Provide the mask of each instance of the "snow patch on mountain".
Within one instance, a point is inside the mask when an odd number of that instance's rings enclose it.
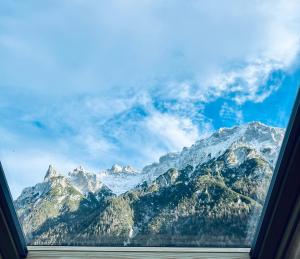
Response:
[[[81,166],[79,167],[74,169],[73,172],[69,172],[68,177],[68,178],[73,186],[83,194],[86,194],[90,192],[94,193],[100,190],[103,186],[103,184],[99,176],[95,174],[85,171],[83,167]]]
[[[113,165],[111,169],[104,170],[99,172],[98,175],[101,180],[106,186],[112,190],[112,192],[118,195],[122,194],[138,185],[143,179],[144,177],[139,171],[128,165],[126,166],[121,166],[116,164],[114,165]]]

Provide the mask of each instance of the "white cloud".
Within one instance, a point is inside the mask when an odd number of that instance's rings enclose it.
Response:
[[[74,143],[71,144],[77,146],[83,149],[81,153],[82,157],[80,158],[84,160],[90,159],[88,160],[100,160],[101,157],[105,157],[109,154],[114,152],[115,146],[107,140],[102,136],[101,135],[102,133],[96,129],[91,128],[87,129],[83,127],[74,138]]]
[[[210,79],[205,82],[207,90],[207,92],[201,93],[202,99],[206,100],[210,98],[216,98],[224,96],[232,95],[232,99],[238,104],[242,104],[248,101],[252,102],[257,103],[264,101],[273,91],[277,90],[280,85],[280,81],[273,84],[268,84],[267,82],[271,73],[274,71],[286,68],[281,64],[275,62],[277,61],[257,60],[249,63],[243,67],[234,69],[228,72],[220,72]]]
[[[181,118],[167,114],[163,114],[156,112],[150,116],[146,120],[146,126],[149,131],[156,136],[159,142],[168,147],[169,150],[178,151],[184,146],[189,146],[193,144],[199,137],[199,132],[197,127],[187,118]]]
[[[267,81],[272,72],[279,70],[289,70],[295,61],[300,49],[300,19],[298,11],[300,7],[300,1],[265,1],[259,2],[260,6],[258,8],[259,12],[263,15],[263,19],[255,25],[264,27],[264,35],[257,35],[256,41],[260,43],[259,49],[255,53],[245,52],[244,57],[237,62],[237,66],[230,67],[226,69],[222,68],[216,71],[204,81],[204,87],[207,91],[205,98],[214,97],[234,93],[233,98],[238,104],[242,104],[247,101],[256,102],[262,102],[274,91],[280,86],[280,81],[276,84],[267,85]],[[251,40],[250,44],[254,44]]]
[[[248,100],[252,101],[268,76],[275,69],[286,69],[293,61],[299,49],[299,1],[261,1],[247,2],[239,0],[223,1],[187,1],[183,2],[169,1],[131,1],[94,1],[86,2],[52,1],[38,5],[28,2],[25,13],[23,3],[16,3],[5,8],[11,11],[0,18],[0,24],[5,30],[0,34],[1,58],[0,67],[2,84],[14,85],[19,88],[29,88],[35,91],[47,92],[53,95],[70,94],[81,92],[99,93],[104,99],[114,91],[127,93],[132,88],[136,91],[153,88],[156,79],[181,81],[192,79],[197,83],[198,97],[208,99],[216,94],[225,94],[231,91],[232,80],[238,81],[241,77],[246,76],[245,84],[241,84],[243,95],[241,102]],[[185,98],[189,92],[186,85],[177,85],[184,89],[177,91],[179,98]],[[230,67],[233,62],[239,66]],[[14,76],[18,69],[18,77]],[[220,80],[226,81],[219,85]]]

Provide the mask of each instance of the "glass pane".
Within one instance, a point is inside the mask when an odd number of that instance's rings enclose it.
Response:
[[[183,246],[246,247],[250,246],[266,196],[300,80],[299,49],[300,20],[298,3],[227,1],[68,1],[18,2],[0,1],[0,133],[0,156],[15,202],[15,207],[29,245],[144,246]]]

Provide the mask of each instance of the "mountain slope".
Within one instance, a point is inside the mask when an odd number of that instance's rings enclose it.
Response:
[[[81,168],[76,169],[66,177],[59,175],[51,166],[46,174],[44,182],[25,189],[16,201],[16,207],[29,243],[39,245],[66,245],[75,244],[88,245],[179,246],[248,246],[251,242],[262,207],[283,136],[284,130],[267,126],[260,123],[252,123],[228,129],[221,129],[208,138],[197,141],[191,148],[184,148],[181,152],[168,154],[160,158],[159,162],[145,167],[140,173],[128,167],[114,166],[110,169],[96,175],[86,172]],[[119,182],[115,186],[120,186],[120,190],[115,193],[106,185],[113,185],[113,180],[124,178],[128,181],[123,187]],[[111,176],[106,179],[103,174]]]

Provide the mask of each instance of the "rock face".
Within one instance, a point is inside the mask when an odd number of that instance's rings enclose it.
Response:
[[[170,153],[160,158],[158,163],[146,166],[140,173],[129,166],[124,167],[116,165],[109,169],[96,174],[88,173],[82,168],[77,168],[66,177],[59,174],[50,166],[43,182],[25,189],[15,202],[17,211],[29,244],[40,245],[73,245],[160,246],[249,246],[253,237],[258,218],[260,214],[285,130],[254,122],[241,126],[219,130],[208,138],[197,141],[194,145],[177,153]]]

